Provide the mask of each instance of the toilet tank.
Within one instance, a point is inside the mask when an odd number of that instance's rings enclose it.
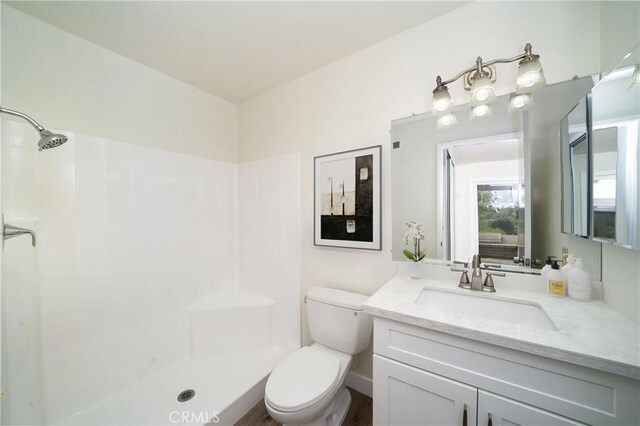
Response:
[[[355,355],[368,347],[372,334],[373,319],[371,315],[363,311],[363,304],[368,300],[368,296],[345,291],[327,288],[314,287],[309,290],[306,298],[308,322],[312,339],[317,343],[345,353]]]

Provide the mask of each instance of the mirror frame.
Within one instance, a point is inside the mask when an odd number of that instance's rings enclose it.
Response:
[[[589,92],[567,114],[559,123],[560,135],[561,183],[561,232],[568,235],[586,239],[590,239],[593,234],[592,205],[592,187],[591,183],[593,166],[591,123],[591,97]],[[576,228],[574,219],[575,193],[573,182],[573,163],[572,148],[583,138],[586,143],[587,159],[587,163],[586,226],[586,234],[576,232]],[[569,129],[571,125],[570,118],[575,111],[584,106],[585,131],[583,135],[574,140],[570,140],[570,134]]]

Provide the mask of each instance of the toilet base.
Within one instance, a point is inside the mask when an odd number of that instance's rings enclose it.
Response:
[[[345,386],[342,386],[338,391],[330,405],[323,411],[321,415],[312,421],[296,426],[339,426],[343,423],[351,403],[351,395]],[[286,424],[282,426],[292,426]]]

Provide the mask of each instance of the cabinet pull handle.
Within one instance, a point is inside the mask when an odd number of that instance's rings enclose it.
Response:
[[[486,425],[491,426],[492,426],[492,417],[491,413],[488,413],[488,424]]]
[[[463,415],[462,424],[463,426],[467,426],[467,406],[468,405],[464,404],[464,408]]]

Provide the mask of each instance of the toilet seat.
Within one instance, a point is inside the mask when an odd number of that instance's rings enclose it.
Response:
[[[287,356],[273,371],[266,384],[265,395],[266,402],[273,408],[282,412],[293,412],[303,410],[313,405],[335,390],[340,378],[340,359],[326,352],[308,347],[304,347]]]

